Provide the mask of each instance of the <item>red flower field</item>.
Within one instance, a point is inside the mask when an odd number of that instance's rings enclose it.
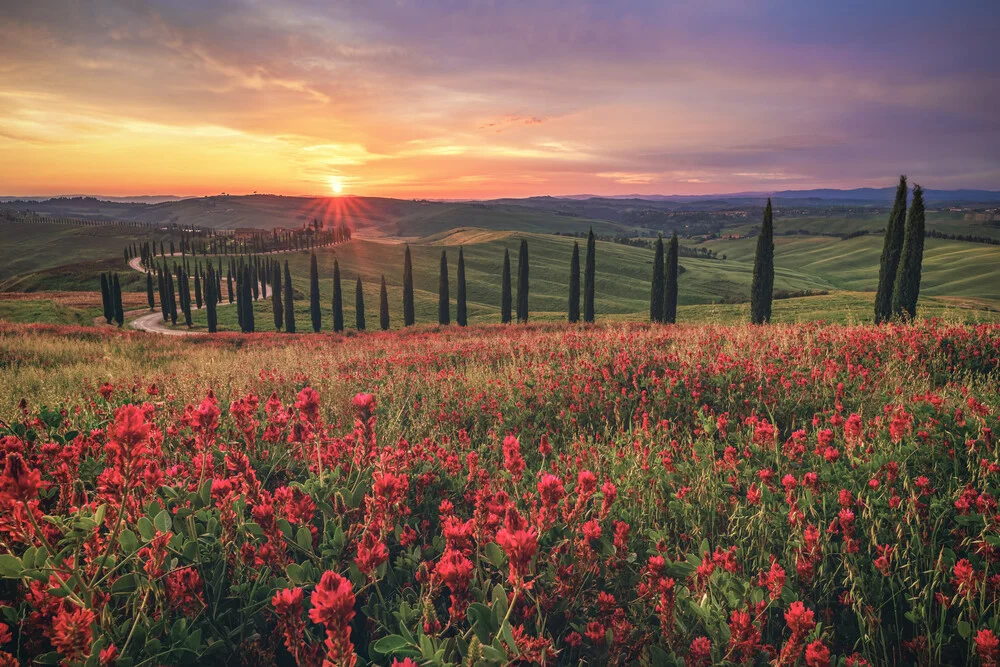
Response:
[[[154,341],[133,333],[101,332],[63,352],[65,329],[6,326],[0,333],[0,369],[8,381],[0,433],[0,664],[206,664],[353,665],[540,664],[764,665],[1000,664],[1000,534],[998,441],[1000,326],[916,326],[612,327],[523,326],[345,336],[222,335],[205,341]],[[50,390],[35,402],[12,394],[31,380]]]

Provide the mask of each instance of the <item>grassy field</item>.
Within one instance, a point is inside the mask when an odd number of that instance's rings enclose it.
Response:
[[[0,245],[0,291],[23,291],[12,277],[79,263],[122,258],[125,246],[133,242],[159,237],[139,229],[133,230],[118,226],[84,226],[48,223],[19,223],[0,220],[0,236],[4,240]],[[47,285],[43,289],[62,289]]]
[[[810,236],[806,237],[775,237],[775,262],[777,267],[808,274],[836,289],[851,290],[872,290],[877,283],[882,239],[872,235],[843,240],[832,237]],[[1000,246],[994,246],[928,238],[925,245],[921,291],[922,296],[966,297],[984,299],[1000,305]],[[703,245],[729,257],[727,261],[752,262],[757,239],[746,239],[710,241]]]
[[[846,235],[862,232],[873,232],[880,238],[888,217],[888,212],[874,213],[862,210],[845,214],[824,216],[816,215],[783,215],[780,209],[775,212],[774,225],[775,235],[781,235],[800,231],[812,235]],[[987,222],[965,221],[963,212],[940,211],[929,211],[926,215],[926,229],[948,234],[972,235],[1000,239],[1000,224]],[[751,218],[746,222],[727,229],[727,233],[746,234],[759,227],[760,222],[759,218]]]

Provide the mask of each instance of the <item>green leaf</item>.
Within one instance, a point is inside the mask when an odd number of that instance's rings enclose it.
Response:
[[[296,542],[300,548],[306,551],[312,551],[313,541],[312,534],[307,526],[301,526],[296,533]]]
[[[129,529],[124,529],[120,534],[118,539],[119,543],[126,553],[130,554],[136,551],[138,547],[138,541],[137,537],[133,531]]]
[[[211,505],[211,497],[212,481],[205,481],[202,485],[199,491],[199,496],[202,502],[203,507]]]
[[[489,660],[501,663],[506,663],[506,655],[492,646],[486,645],[485,644],[481,646],[482,655]]]
[[[137,589],[136,574],[131,573],[118,578],[112,585],[111,590],[112,594],[123,593],[129,593]]]
[[[650,663],[651,667],[669,667],[670,663],[669,656],[664,650],[659,647],[654,645],[649,645]]]
[[[496,632],[497,628],[493,616],[492,610],[481,603],[474,603],[469,606],[467,616],[477,636],[484,645],[489,643],[493,634]]]
[[[302,566],[296,563],[289,563],[286,567],[285,571],[290,581],[297,584],[301,584],[304,580],[304,570]]]
[[[375,642],[372,647],[374,651],[382,655],[390,656],[395,652],[408,646],[409,645],[406,639],[398,635],[388,635]]]
[[[20,559],[10,554],[0,554],[0,576],[7,578],[20,578],[24,568]]]
[[[971,634],[971,627],[969,623],[965,621],[959,621],[957,625],[958,632],[963,639],[968,639]]]
[[[138,520],[137,525],[140,534],[144,541],[151,541],[155,536],[156,529],[154,528],[153,524],[147,517],[143,516]]]
[[[492,542],[487,544],[485,548],[486,556],[490,563],[499,568],[503,566],[506,558],[504,553],[500,546],[494,542]]]
[[[519,654],[517,646],[512,634],[511,628],[509,622],[504,622],[501,630],[503,638],[510,650],[515,656]]]
[[[172,516],[168,510],[164,509],[157,514],[153,522],[156,529],[163,533],[167,533],[171,531],[172,525]]]

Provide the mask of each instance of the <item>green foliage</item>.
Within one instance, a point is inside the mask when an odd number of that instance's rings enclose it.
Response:
[[[774,253],[772,207],[768,198],[758,239],[751,289],[751,322],[755,324],[764,324],[770,321],[771,317],[774,283]]]
[[[876,323],[884,322],[892,316],[892,304],[894,288],[904,241],[904,233],[907,203],[907,180],[905,175],[901,175],[896,193],[893,207],[886,226],[880,263],[879,275],[875,303],[875,319]]]

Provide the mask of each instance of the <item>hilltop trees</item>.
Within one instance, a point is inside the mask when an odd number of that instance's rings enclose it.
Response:
[[[671,324],[676,323],[676,318],[678,301],[679,253],[678,237],[675,230],[669,243],[666,260],[663,294],[663,308],[662,321]]]
[[[463,327],[467,325],[466,281],[463,249],[460,246],[457,271],[457,297],[456,320],[457,324]]]
[[[450,298],[449,293],[448,270],[446,252],[443,249],[440,261],[439,286],[438,320],[440,325],[450,325]]]
[[[650,302],[650,322],[659,322],[663,320],[664,314],[664,248],[662,235],[659,235],[655,245],[655,250]]]
[[[529,280],[528,246],[526,240],[522,239],[519,250],[518,269],[518,290],[517,317],[519,323],[528,321],[529,311],[528,302]]]
[[[580,266],[579,247],[578,242],[574,242],[571,260],[569,283],[568,322],[575,323],[579,321],[580,313]]]
[[[512,301],[511,286],[511,273],[509,251],[505,248],[502,273],[501,286],[501,322],[506,324],[511,322]]]
[[[414,292],[411,255],[409,245],[406,245],[404,256],[403,291],[403,308],[404,326],[412,326],[415,322],[415,315]]]
[[[343,311],[343,302],[339,264],[337,260],[334,261],[333,285],[333,328],[335,332],[340,332],[344,330]]]
[[[754,269],[751,288],[751,321],[755,324],[763,324],[769,322],[771,317],[774,279],[774,254],[772,208],[770,197],[768,199],[757,244]]]
[[[875,323],[881,323],[890,319],[893,313],[893,294],[903,246],[906,220],[907,194],[907,179],[906,175],[901,175],[897,188],[894,204],[886,226],[880,262],[879,280],[875,300]]]
[[[596,242],[592,227],[591,227],[588,234],[586,259],[584,291],[584,321],[592,324],[595,320],[595,299],[596,265]]]
[[[286,260],[284,264],[284,278],[283,282],[284,294],[283,303],[285,309],[284,318],[285,329],[287,333],[295,333],[296,329],[294,305],[294,296],[292,283],[290,275],[288,261]]]
[[[387,289],[384,273],[381,277],[380,296],[380,328],[384,331],[390,329],[390,320]]]
[[[319,332],[321,328],[322,319],[320,307],[319,281],[316,255],[312,252],[311,256],[310,273],[310,310],[313,332]]]
[[[357,330],[362,331],[366,329],[366,322],[364,298],[361,278],[358,275],[356,283],[356,297],[355,301],[356,321],[356,326]]]
[[[893,291],[892,312],[894,316],[909,320],[915,317],[920,288],[925,232],[925,213],[922,188],[918,185],[913,188],[913,198],[906,221],[905,234]]]

